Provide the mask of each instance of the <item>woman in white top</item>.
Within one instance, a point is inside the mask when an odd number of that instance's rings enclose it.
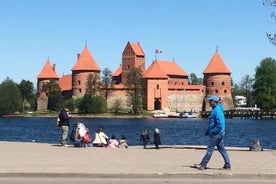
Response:
[[[101,127],[96,131],[95,136],[93,143],[93,146],[98,147],[105,147],[107,146],[107,142],[108,136],[103,132],[103,128]]]

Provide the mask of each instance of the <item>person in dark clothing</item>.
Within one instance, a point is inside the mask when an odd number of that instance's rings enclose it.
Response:
[[[69,109],[65,107],[65,108],[62,109],[59,114],[59,118],[61,123],[61,145],[62,147],[66,147],[69,145],[66,145],[66,139],[68,135],[69,127],[69,120],[71,117],[70,112],[69,114]]]
[[[148,133],[146,129],[144,129],[141,134],[140,139],[140,143],[142,140],[144,148],[145,150],[150,139]]]
[[[154,140],[155,148],[158,149],[159,149],[159,146],[161,143],[160,135],[159,130],[158,128],[155,128],[154,135]]]

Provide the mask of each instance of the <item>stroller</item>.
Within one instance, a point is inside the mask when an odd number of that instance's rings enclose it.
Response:
[[[70,136],[70,140],[73,142],[75,147],[91,147],[92,143],[91,142],[90,133],[89,135],[89,130],[85,124],[83,123],[76,123],[73,128]]]

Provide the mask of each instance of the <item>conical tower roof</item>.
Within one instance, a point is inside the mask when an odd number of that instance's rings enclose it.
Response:
[[[208,65],[204,71],[203,74],[212,73],[222,73],[231,74],[231,72],[224,62],[218,51],[216,51]]]
[[[37,77],[39,79],[45,78],[48,79],[59,79],[59,77],[57,73],[55,72],[55,68],[51,63],[49,59],[48,59],[43,68]]]
[[[100,71],[100,67],[98,66],[88,48],[89,47],[85,47],[82,53],[83,54],[80,54],[76,63],[72,69],[72,71],[80,70],[89,71]]]

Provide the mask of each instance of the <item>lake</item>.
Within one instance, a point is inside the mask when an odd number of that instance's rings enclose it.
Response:
[[[208,119],[179,119],[169,118],[165,119],[143,118],[72,118],[70,122],[71,127],[78,122],[85,123],[88,127],[90,131],[91,137],[93,140],[94,134],[98,127],[103,126],[106,134],[110,137],[113,133],[118,138],[125,135],[130,146],[141,145],[140,136],[142,129],[146,128],[150,134],[151,142],[152,144],[154,128],[158,128],[160,131],[161,141],[162,145],[206,145],[207,140],[204,134],[208,125]],[[56,126],[56,118],[30,117],[24,117],[20,118],[0,118],[0,141],[27,142],[34,142],[55,144],[59,144],[60,140],[60,128]],[[261,140],[261,145],[266,149],[272,149],[276,150],[276,138],[275,134],[276,130],[276,120],[233,119],[226,119],[226,128],[225,145],[233,147],[249,147],[255,138]]]

